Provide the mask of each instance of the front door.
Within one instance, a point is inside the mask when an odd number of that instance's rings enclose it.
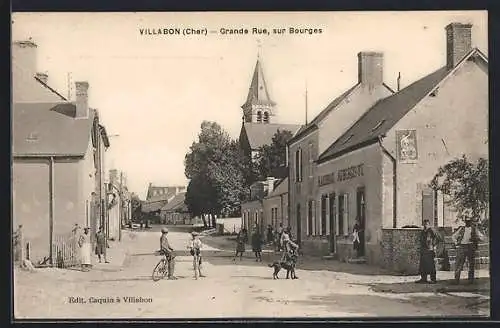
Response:
[[[329,233],[330,253],[333,253],[332,254],[336,252],[336,233],[335,224],[336,226],[335,217],[336,209],[335,204],[335,200],[336,196],[335,193],[333,193],[329,195]]]
[[[297,242],[300,248],[301,244],[301,211],[300,204],[297,204],[297,215],[296,219],[297,231],[297,237],[296,235]]]
[[[366,206],[365,201],[365,192],[364,188],[359,188],[357,192],[357,215],[359,222],[360,229],[359,236],[360,244],[359,255],[364,257],[365,253],[365,224],[366,226],[365,210]]]

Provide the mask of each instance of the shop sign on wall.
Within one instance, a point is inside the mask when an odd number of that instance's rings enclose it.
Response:
[[[397,150],[398,160],[402,162],[410,162],[418,160],[417,140],[416,135],[416,130],[397,130],[396,132]]]
[[[321,186],[335,183],[337,181],[341,182],[349,180],[354,178],[359,177],[364,175],[363,168],[363,164],[359,164],[361,165],[352,166],[345,169],[342,169],[336,172],[334,172],[318,177],[318,182],[319,186]]]

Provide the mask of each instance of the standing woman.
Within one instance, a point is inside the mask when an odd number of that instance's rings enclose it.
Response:
[[[258,261],[262,262],[262,258],[261,254],[262,250],[262,237],[259,230],[257,229],[255,229],[253,234],[252,235],[252,250],[255,254],[256,259],[257,263]]]
[[[82,271],[89,271],[91,266],[91,245],[90,238],[89,229],[90,228],[86,227],[84,229],[84,233],[80,235],[78,243],[80,250],[81,259]]]

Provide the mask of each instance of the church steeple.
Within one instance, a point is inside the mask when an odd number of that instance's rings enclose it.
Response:
[[[275,103],[270,98],[263,72],[262,66],[259,58],[258,57],[255,67],[247,98],[246,102],[241,106],[243,110],[244,122],[251,123],[271,123],[271,117],[275,115],[274,110]]]

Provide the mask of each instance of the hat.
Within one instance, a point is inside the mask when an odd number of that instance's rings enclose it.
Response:
[[[161,232],[164,233],[168,233],[168,229],[165,227],[161,229]]]
[[[191,234],[193,236],[197,236],[200,234],[198,232],[194,231],[192,231]]]

